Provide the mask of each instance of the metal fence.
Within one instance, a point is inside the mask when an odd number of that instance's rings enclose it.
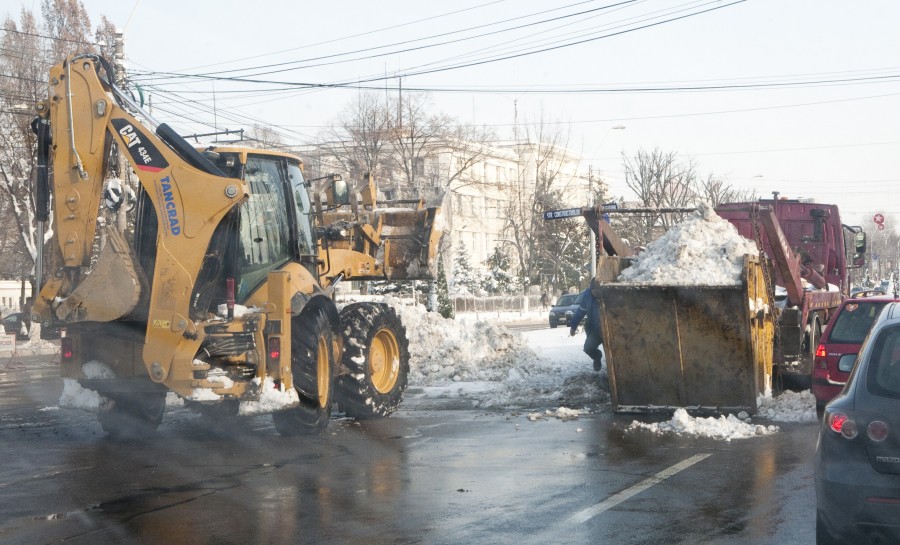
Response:
[[[528,311],[541,310],[540,295],[535,295],[523,296],[520,295],[516,296],[452,296],[455,312],[503,312]]]

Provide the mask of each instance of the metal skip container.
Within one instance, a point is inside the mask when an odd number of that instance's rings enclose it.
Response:
[[[630,263],[629,258],[601,257],[592,290],[600,305],[602,333],[612,400],[617,412],[647,412],[673,410],[682,407],[700,412],[736,412],[742,410],[754,415],[757,410],[757,396],[769,392],[771,387],[774,326],[772,295],[766,281],[765,266],[758,256],[744,256],[740,284],[723,286],[638,284],[621,282],[615,280]]]

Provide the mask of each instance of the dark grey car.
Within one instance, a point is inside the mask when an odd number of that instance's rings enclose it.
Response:
[[[556,328],[559,324],[569,325],[574,314],[578,307],[580,302],[579,298],[581,294],[577,293],[574,294],[565,294],[561,295],[558,301],[551,308],[549,314],[549,324],[551,328]]]
[[[863,544],[900,543],[900,303],[892,303],[883,311],[860,350],[856,364],[844,389],[833,401],[826,406],[816,452],[815,482],[817,499],[817,516],[816,527],[817,545],[841,543]]]

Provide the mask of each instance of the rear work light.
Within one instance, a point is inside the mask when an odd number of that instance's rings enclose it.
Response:
[[[268,356],[270,361],[275,361],[279,360],[281,353],[281,338],[276,336],[272,336],[268,338],[267,348]]]
[[[887,424],[884,421],[876,420],[870,423],[867,428],[867,434],[870,439],[875,442],[883,442],[887,437],[889,432]]]
[[[65,361],[70,360],[74,357],[74,340],[70,337],[61,337],[61,346],[60,351],[61,359],[61,363]]]
[[[847,415],[841,412],[837,412],[830,415],[828,423],[830,429],[836,433],[838,433],[848,439],[854,439],[858,434],[858,427],[856,422]]]

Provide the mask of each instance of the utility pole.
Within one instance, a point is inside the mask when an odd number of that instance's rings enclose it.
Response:
[[[127,189],[131,186],[130,173],[130,169],[124,168],[126,164],[121,148],[119,149],[117,155],[117,164],[118,162],[117,174],[120,179],[120,185],[121,191],[119,207],[116,216],[116,227],[120,233],[125,233],[127,225],[127,219],[126,215],[127,207]],[[115,36],[115,43],[114,64],[116,72],[116,85],[121,88],[124,88],[126,79],[125,75],[124,32],[117,30]]]
[[[593,228],[589,228],[590,243],[590,262],[589,266],[590,278],[593,279],[596,275],[596,266],[598,257],[597,250],[597,240]],[[592,207],[594,203],[592,175],[592,164],[589,164],[588,183],[588,207]]]

